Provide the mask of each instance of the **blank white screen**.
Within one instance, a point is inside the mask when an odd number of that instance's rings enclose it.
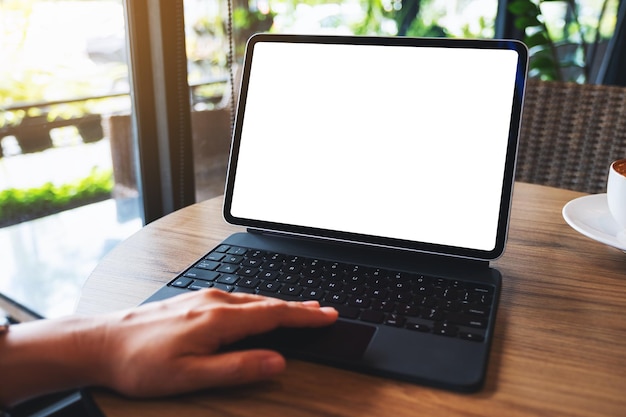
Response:
[[[497,49],[424,48],[392,46],[314,44],[269,42],[256,44],[250,74],[231,208],[234,217],[490,251],[495,245],[517,62],[517,52]]]

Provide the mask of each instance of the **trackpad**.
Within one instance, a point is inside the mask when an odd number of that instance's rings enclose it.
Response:
[[[354,361],[360,359],[367,348],[376,330],[374,326],[343,321],[339,320],[330,326],[321,328],[281,328],[268,333],[248,338],[231,346],[229,349],[266,348],[277,350],[286,354],[298,357],[326,360]]]

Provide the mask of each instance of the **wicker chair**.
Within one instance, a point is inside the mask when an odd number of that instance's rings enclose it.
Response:
[[[535,79],[529,79],[527,86],[522,122],[516,176],[517,181],[546,185],[590,193],[605,193],[608,168],[612,161],[626,157],[626,88],[611,86],[539,81]]]

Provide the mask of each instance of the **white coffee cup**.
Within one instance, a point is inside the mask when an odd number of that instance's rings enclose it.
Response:
[[[607,183],[607,200],[610,213],[617,223],[626,231],[626,159],[622,159],[616,161],[611,164],[609,171]]]

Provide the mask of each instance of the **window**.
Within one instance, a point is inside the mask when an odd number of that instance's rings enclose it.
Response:
[[[141,227],[137,190],[130,142],[126,138],[130,124],[130,105],[123,0],[56,1],[46,0],[5,0],[0,3],[0,43],[4,58],[0,62],[0,248],[3,255],[0,291],[42,314],[51,317],[71,313],[79,296],[82,284],[96,264],[114,245]]]

